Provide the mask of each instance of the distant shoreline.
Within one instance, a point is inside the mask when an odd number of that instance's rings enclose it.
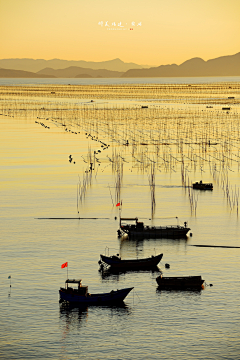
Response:
[[[217,76],[213,77],[168,77],[146,78],[0,78],[0,86],[28,86],[53,85],[51,86],[60,85],[122,85],[127,84],[125,85],[135,84],[133,85],[142,84],[208,84],[212,83],[233,82],[240,82],[240,76],[228,76],[220,77]]]

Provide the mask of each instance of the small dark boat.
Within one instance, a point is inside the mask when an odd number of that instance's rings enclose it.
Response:
[[[73,280],[67,279],[65,282],[65,288],[60,288],[59,292],[60,298],[60,302],[66,301],[72,304],[81,305],[106,305],[122,303],[125,298],[134,287],[114,291],[114,290],[108,293],[102,293],[92,294],[88,293],[88,286],[82,286],[80,278],[79,280],[71,279]],[[68,284],[73,284],[77,285],[77,288],[69,287]]]
[[[164,290],[199,290],[203,289],[203,284],[205,280],[202,279],[201,276],[196,276],[176,277],[164,277],[161,275],[155,279],[158,285],[158,288]]]
[[[169,238],[174,239],[178,238],[178,239],[186,237],[187,233],[189,232],[190,228],[187,227],[187,222],[184,222],[184,226],[177,225],[161,226],[146,226],[143,222],[139,222],[137,218],[120,218],[120,229],[117,231],[119,236],[126,234],[131,238],[137,237],[138,238]],[[122,221],[127,221],[135,221],[135,224],[130,223],[122,223]]]
[[[101,260],[99,261],[100,267],[101,268],[102,264],[104,270],[104,265],[110,266],[112,270],[123,270],[121,271],[130,270],[143,270],[152,269],[156,268],[156,267],[161,260],[163,256],[163,254],[159,254],[159,255],[141,259],[123,260],[119,257],[117,256],[113,256],[109,257],[104,255],[100,255]]]
[[[193,183],[192,187],[194,188],[192,189],[207,190],[213,190],[213,184],[211,183],[204,183],[201,181],[199,182]]]

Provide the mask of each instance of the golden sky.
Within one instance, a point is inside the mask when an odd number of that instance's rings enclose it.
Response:
[[[134,62],[139,64],[158,65],[175,63],[179,64],[190,58],[200,57],[206,60],[225,55],[230,55],[240,52],[240,0],[115,0],[0,0],[0,31],[1,37],[0,58],[20,58],[51,59],[56,58],[70,60],[103,61],[119,58],[125,62]]]

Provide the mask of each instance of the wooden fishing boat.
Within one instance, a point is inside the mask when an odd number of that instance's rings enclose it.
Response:
[[[120,257],[114,255],[114,256],[109,257],[104,255],[100,255],[101,260],[99,262],[101,271],[102,270],[104,270],[104,265],[108,266],[113,270],[144,270],[156,268],[156,267],[161,260],[163,256],[163,254],[159,254],[159,255],[141,259],[122,260]]]
[[[187,233],[189,232],[190,228],[187,227],[187,222],[184,222],[184,226],[177,225],[161,226],[146,226],[143,222],[139,222],[137,218],[120,218],[120,227],[118,231],[117,231],[119,236],[126,234],[131,238],[169,238],[173,239],[186,237]],[[136,223],[125,223],[122,221],[130,221]]]
[[[176,277],[165,277],[161,275],[155,279],[158,285],[158,288],[164,290],[200,290],[203,288],[203,284],[205,280],[203,280],[201,276],[196,276]]]
[[[125,288],[120,290],[113,291],[106,293],[102,293],[92,294],[88,293],[88,286],[83,286],[80,279],[77,280],[73,279],[67,279],[65,282],[65,288],[60,288],[59,292],[60,298],[60,302],[66,301],[67,302],[78,305],[87,305],[85,306],[94,305],[106,305],[113,304],[122,303],[126,297],[133,288],[133,287],[129,288]],[[69,284],[73,284],[77,285],[77,288],[69,287]]]
[[[211,183],[204,183],[201,181],[199,182],[193,183],[192,187],[194,188],[192,189],[205,190],[213,190],[213,184]]]

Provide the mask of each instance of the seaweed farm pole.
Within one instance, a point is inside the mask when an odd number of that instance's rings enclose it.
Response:
[[[79,214],[78,200],[78,183],[77,185],[77,210]]]
[[[111,192],[109,184],[108,185],[109,189],[112,202],[114,208],[114,204]]]
[[[153,164],[151,164],[151,174],[149,176],[149,182],[151,194],[151,207],[152,217],[153,217],[156,204],[155,199],[155,165]]]

